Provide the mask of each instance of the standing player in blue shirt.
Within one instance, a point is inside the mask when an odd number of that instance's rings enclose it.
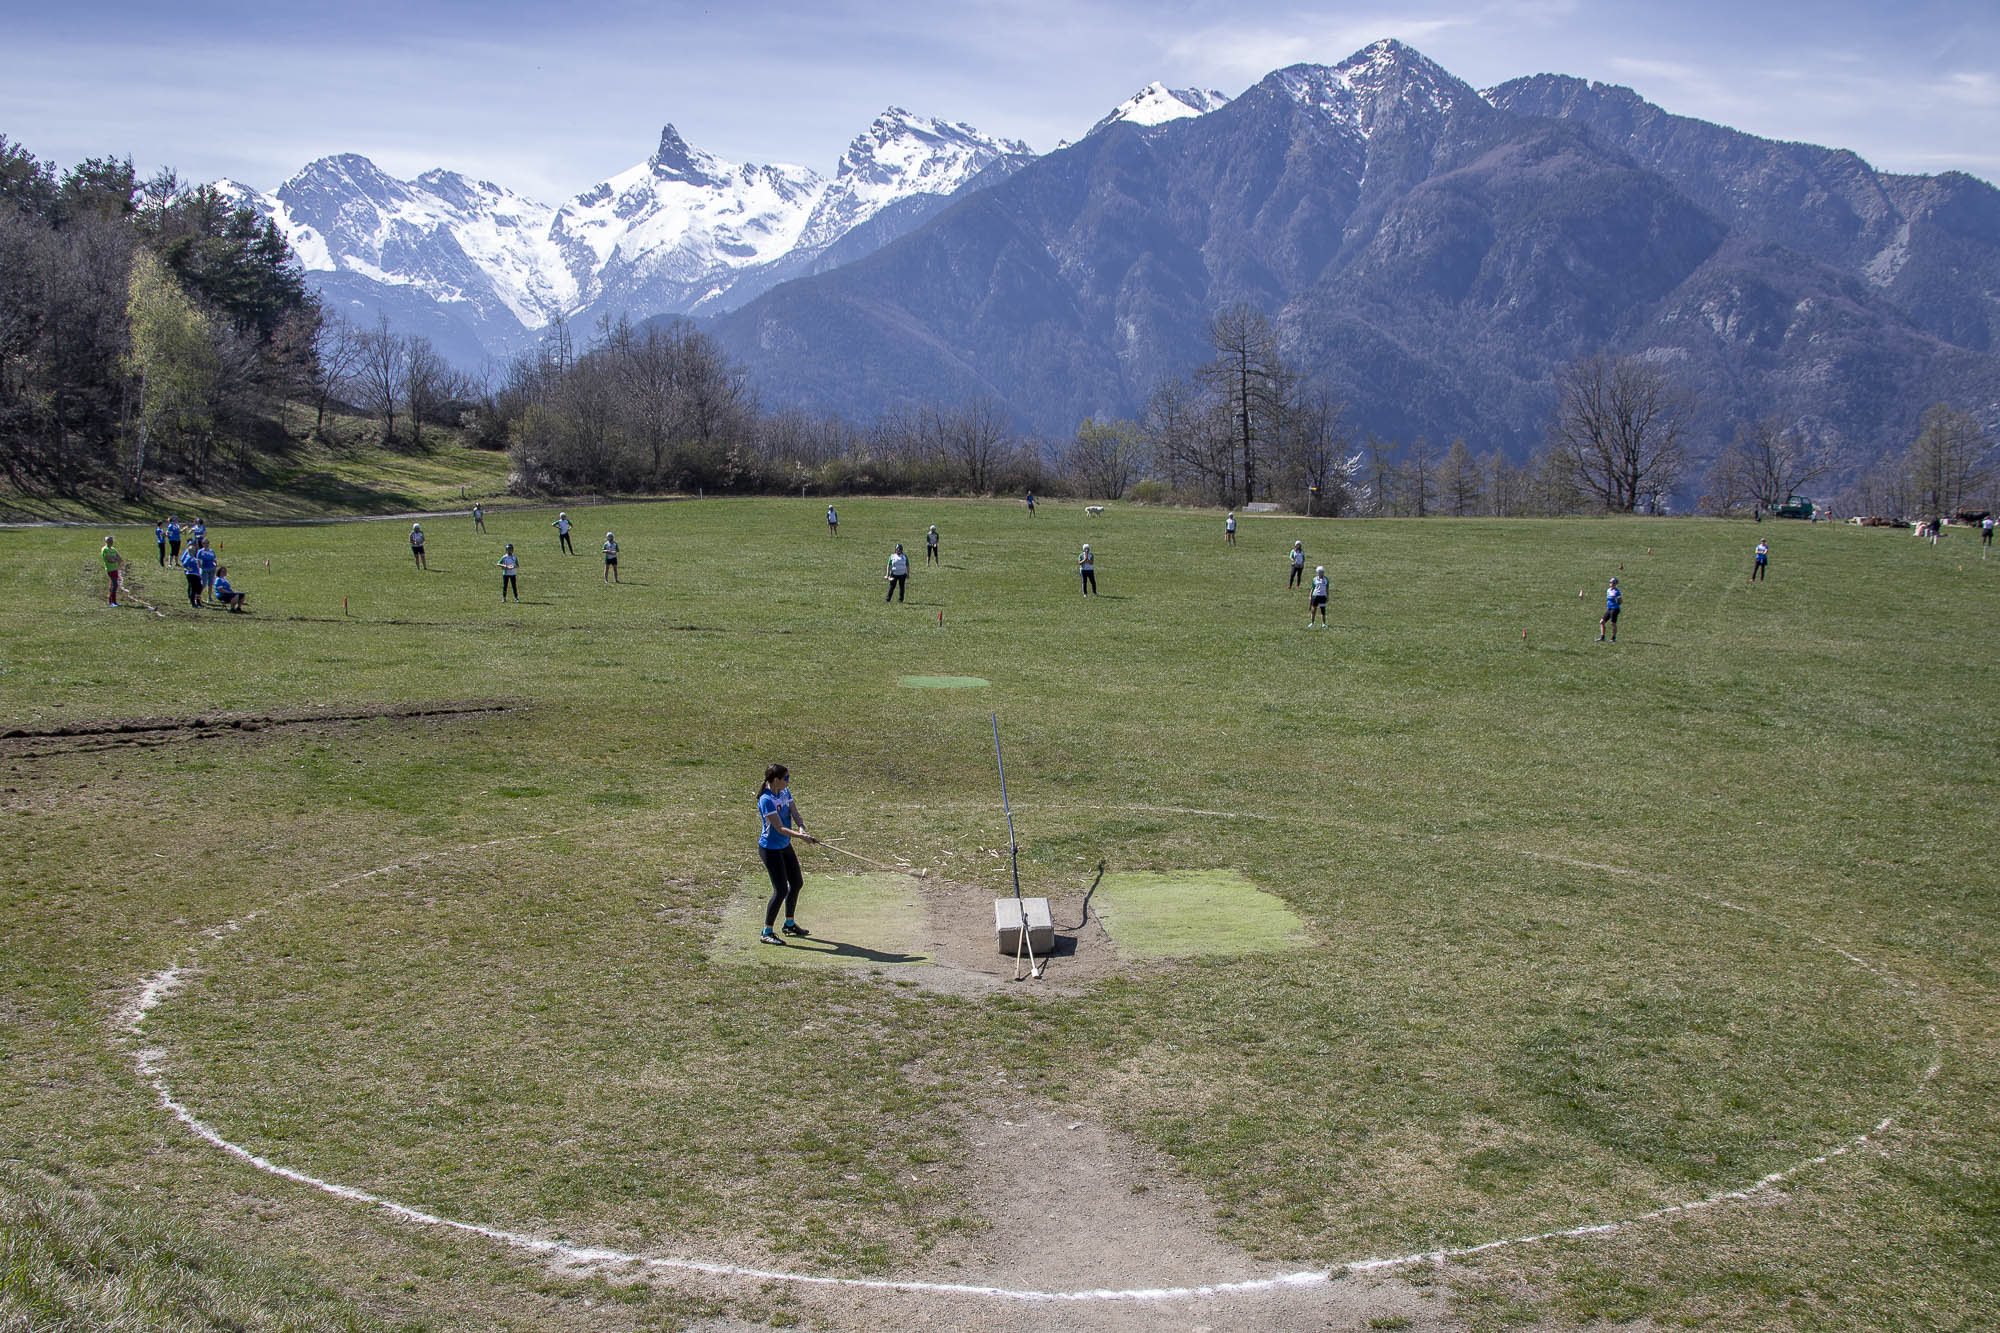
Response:
[[[1622,603],[1622,594],[1619,588],[1617,578],[1613,577],[1609,581],[1606,593],[1605,612],[1600,621],[1600,633],[1597,641],[1605,641],[1606,637],[1605,630],[1609,628],[1611,643],[1616,641],[1617,624]]]
[[[208,544],[205,539],[197,539],[198,550],[197,559],[204,591],[212,593],[217,565],[217,554],[213,547]]]
[[[166,564],[166,555],[167,539],[164,526],[156,523],[156,541],[158,549],[159,564],[163,569]]]
[[[1760,540],[1755,548],[1753,568],[1751,576],[1752,581],[1767,581],[1768,544]]]
[[[809,842],[819,841],[804,830],[789,790],[789,770],[784,764],[774,763],[768,766],[758,794],[758,811],[760,823],[759,854],[769,876],[773,890],[767,906],[760,942],[777,945],[784,943],[774,928],[781,906],[784,913],[782,929],[785,935],[807,937],[811,933],[795,921],[798,897],[802,887],[802,874],[796,852],[790,845],[793,836]]]
[[[178,562],[186,578],[188,599],[192,608],[200,610],[203,582],[199,562],[199,548],[191,542],[179,557]]]
[[[170,515],[167,521],[165,530],[169,546],[169,557],[174,563],[179,564],[181,553],[181,529],[176,516]]]

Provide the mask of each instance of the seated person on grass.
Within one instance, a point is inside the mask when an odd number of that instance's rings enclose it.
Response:
[[[217,601],[226,607],[233,613],[243,613],[246,594],[233,589],[227,578],[227,566],[220,566],[216,571],[213,594]]]

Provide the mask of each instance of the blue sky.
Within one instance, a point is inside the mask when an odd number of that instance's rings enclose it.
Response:
[[[2000,183],[2000,6],[1989,0],[1607,3],[1590,0],[1441,0],[1428,6],[1275,4],[1257,0],[965,0],[961,3],[741,0],[730,3],[489,3],[360,0],[327,10],[277,3],[0,0],[0,30],[8,34],[7,78],[0,80],[0,134],[61,166],[95,154],[131,155],[143,171],[170,164],[195,180],[228,175],[268,190],[315,156],[358,151],[401,177],[443,165],[554,203],[646,157],[670,120],[690,143],[732,160],[797,162],[830,172],[846,142],[891,103],[1050,149],[1152,79],[1239,92],[1271,69],[1299,61],[1333,63],[1379,36],[1398,36],[1478,87],[1541,71],[1627,84],[1664,107],[1764,135],[1852,148],[1883,169],[1922,172],[1963,169]]]

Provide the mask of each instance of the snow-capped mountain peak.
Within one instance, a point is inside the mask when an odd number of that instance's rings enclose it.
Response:
[[[1378,120],[1404,109],[1433,121],[1466,106],[1485,112],[1487,105],[1474,89],[1404,43],[1391,38],[1378,40],[1334,66],[1296,65],[1274,73],[1269,79],[1300,104],[1312,107],[1365,141],[1372,135]]]
[[[1144,128],[1205,114],[1233,100],[1219,90],[1170,89],[1163,82],[1155,81],[1121,104],[1094,125],[1088,133],[1094,134],[1122,121]]]
[[[276,223],[336,309],[434,310],[490,353],[504,355],[558,315],[582,321],[628,313],[635,318],[729,304],[809,262],[850,231],[905,200],[949,198],[993,164],[1032,157],[1029,145],[891,106],[850,143],[832,180],[799,165],[730,162],[688,143],[674,125],[666,124],[652,155],[552,209],[488,181],[439,168],[402,181],[359,154],[334,155],[309,164],[269,195],[227,180],[216,188]]]
[[[711,187],[719,184],[722,176],[716,169],[721,163],[710,154],[692,149],[678,132],[675,126],[670,123],[663,127],[658,147],[648,162],[653,175],[659,179],[680,181],[695,187]]]
[[[898,200],[918,195],[947,196],[954,193],[986,167],[1004,158],[1032,156],[1032,150],[1025,142],[993,138],[964,123],[945,122],[892,106],[876,117],[867,130],[856,136],[840,159],[835,178],[815,208],[798,244],[801,250],[820,249]]]
[[[546,240],[553,209],[493,184],[436,168],[410,181],[397,179],[360,154],[340,154],[310,162],[270,196],[229,181],[216,187],[277,223],[308,272],[349,273],[386,285],[410,287],[443,304],[469,305],[483,316],[502,315],[532,327],[542,323],[547,306],[560,306],[574,294]]]

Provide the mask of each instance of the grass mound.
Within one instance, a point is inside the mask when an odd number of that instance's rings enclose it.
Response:
[[[1108,873],[1092,902],[1122,955],[1136,959],[1234,956],[1307,947],[1312,941],[1303,923],[1283,900],[1259,889],[1240,873],[1229,870]]]
[[[771,883],[762,873],[746,876],[725,911],[712,950],[719,961],[790,966],[898,966],[930,961],[922,950],[924,911],[915,877],[885,873],[826,875],[808,873],[798,909],[800,922],[813,932],[808,938],[786,937],[783,948],[758,942]]]

